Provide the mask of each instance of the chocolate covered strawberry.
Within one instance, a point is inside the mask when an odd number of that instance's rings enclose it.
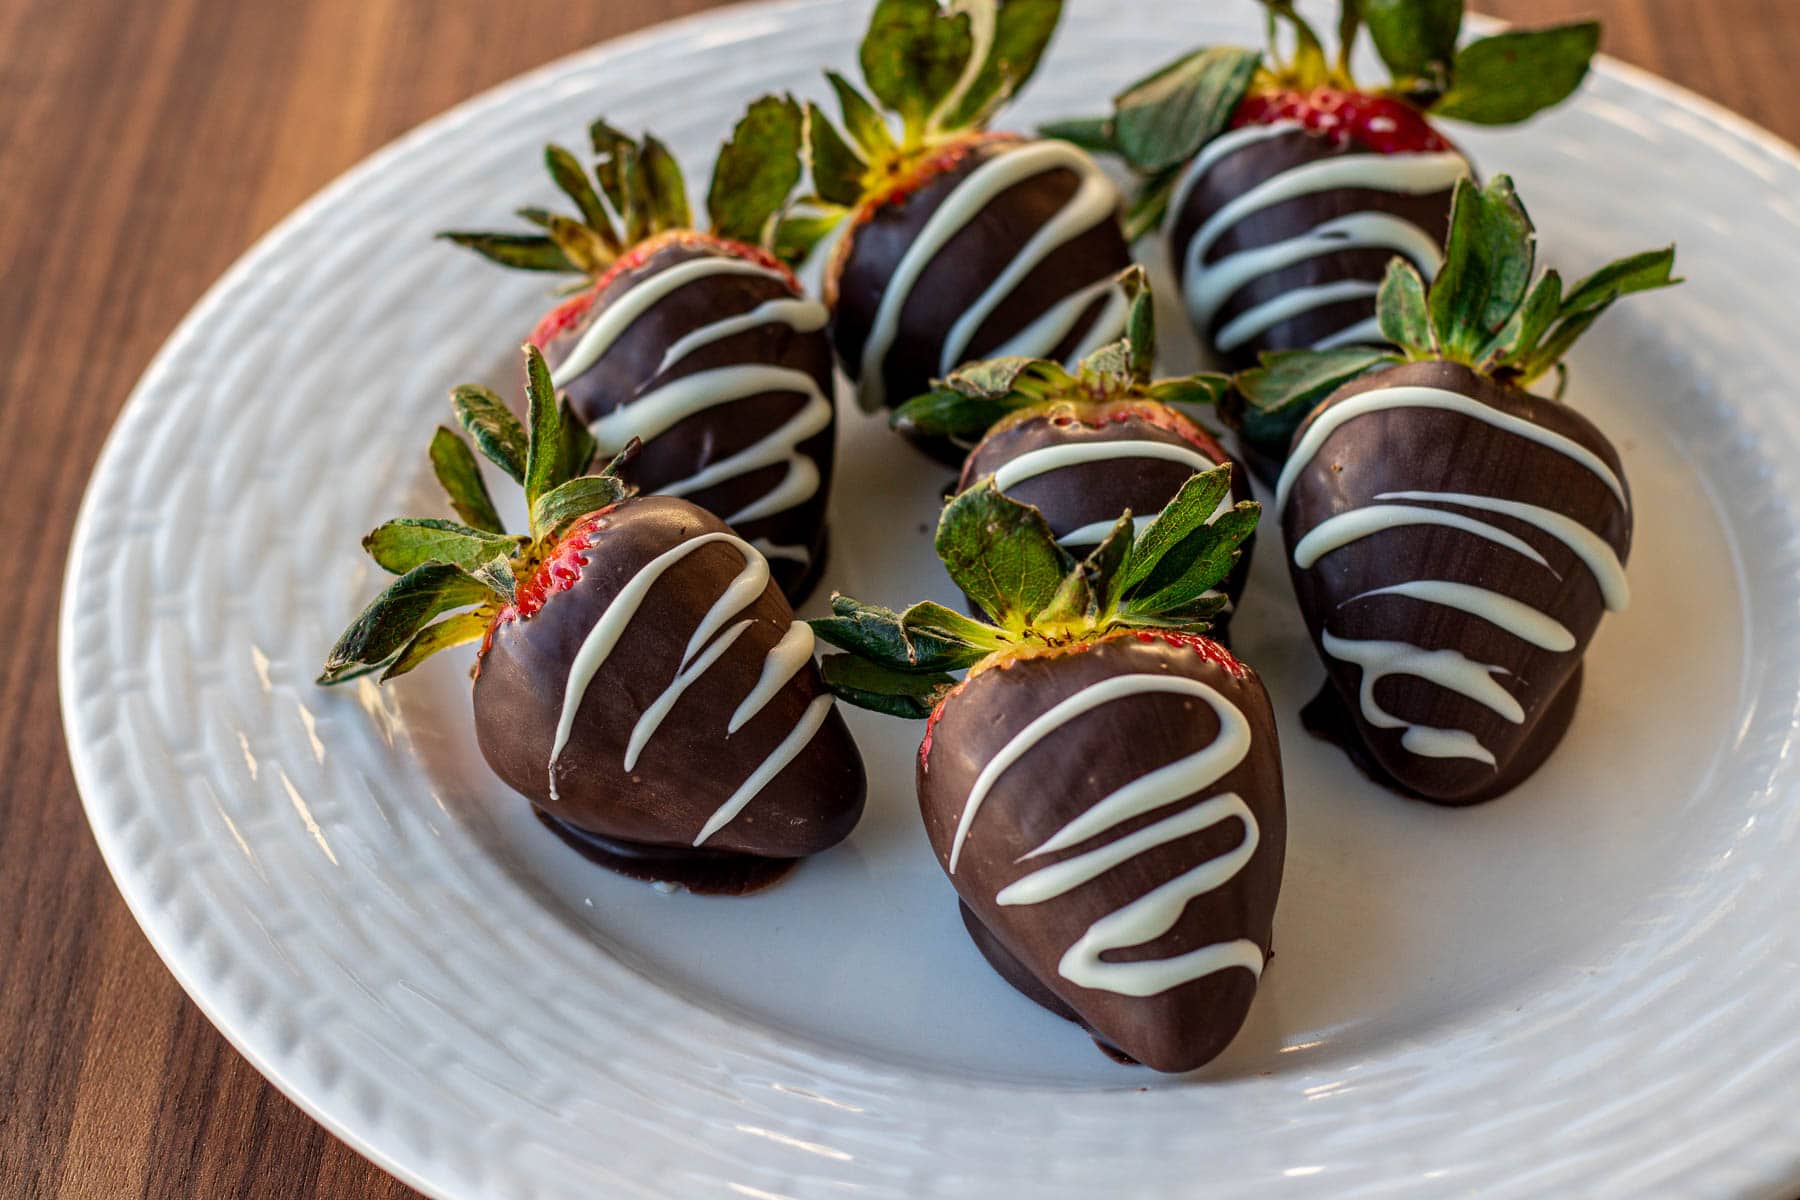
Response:
[[[917,795],[931,844],[963,903],[969,931],[997,971],[1035,1000],[1085,1026],[1112,1053],[1168,1072],[1197,1068],[1225,1048],[1244,1020],[1267,959],[1285,852],[1285,805],[1275,723],[1257,675],[1202,633],[1224,602],[1215,592],[1257,519],[1256,505],[1244,502],[1208,523],[1230,491],[1229,469],[1196,474],[1140,534],[1128,514],[1079,562],[1059,545],[1041,514],[986,483],[951,500],[937,528],[937,548],[956,583],[982,607],[991,625],[927,602],[898,613],[835,596],[833,617],[812,622],[820,637],[850,652],[824,659],[825,678],[841,698],[879,711],[929,719],[917,763]]]
[[[956,491],[964,492],[991,477],[1002,492],[1040,510],[1059,544],[1081,557],[1094,547],[1128,509],[1141,532],[1195,472],[1231,464],[1232,490],[1217,509],[1221,515],[1250,496],[1249,480],[1215,439],[1171,404],[1214,401],[1227,381],[1215,375],[1151,380],[1155,341],[1152,298],[1141,267],[1133,267],[1119,277],[1119,286],[1131,303],[1124,337],[1091,353],[1071,371],[1048,359],[1008,358],[966,365],[895,411],[892,424],[912,437],[946,438],[960,446],[978,438],[963,464]],[[1220,591],[1233,606],[1241,593],[1249,565],[1251,541],[1246,538],[1238,564],[1222,582]],[[1219,637],[1232,608],[1225,608],[1214,623]]]
[[[686,498],[720,516],[770,558],[777,580],[791,599],[803,598],[824,565],[825,513],[833,460],[832,358],[823,305],[806,297],[792,273],[759,244],[774,231],[774,214],[798,180],[803,114],[791,98],[766,97],[752,104],[721,152],[708,196],[709,228],[695,228],[681,171],[666,147],[651,135],[636,142],[601,120],[592,125],[593,179],[571,151],[552,145],[545,152],[550,175],[577,207],[576,217],[522,208],[539,233],[450,233],[442,235],[505,265],[543,271],[584,273],[594,282],[550,311],[530,337],[550,362],[555,381],[608,454],[638,437],[644,449],[622,472],[644,491]]]
[[[1399,349],[1346,372],[1336,356],[1295,352],[1240,379],[1250,405],[1275,413],[1307,408],[1276,494],[1296,593],[1330,680],[1303,715],[1310,729],[1343,742],[1374,777],[1412,795],[1443,804],[1472,804],[1507,791],[1537,769],[1565,733],[1578,696],[1584,652],[1605,611],[1623,609],[1633,522],[1630,494],[1618,453],[1597,427],[1558,400],[1529,392],[1608,305],[1623,294],[1671,284],[1672,248],[1616,261],[1566,289],[1554,270],[1533,281],[1535,235],[1505,176],[1481,190],[1466,180],[1458,185],[1445,264],[1429,288],[1409,262],[1395,260],[1382,287],[1379,310],[1383,333]]]
[[[841,107],[842,131],[818,107],[808,105],[812,192],[782,224],[782,249],[797,257],[834,228],[839,238],[826,267],[824,288],[834,344],[868,411],[905,400],[970,359],[1019,354],[1071,363],[1120,333],[1126,310],[1111,281],[1131,260],[1119,227],[1120,193],[1089,156],[1072,144],[986,130],[994,113],[1032,74],[1061,14],[1057,0],[972,0],[940,6],[938,0],[878,0],[860,55],[868,96],[835,72],[826,73]],[[935,441],[926,448],[953,463],[962,459],[957,449]]]
[[[489,766],[567,839],[604,864],[638,877],[682,883],[696,890],[744,891],[776,879],[797,859],[841,842],[862,813],[866,785],[861,758],[812,661],[813,637],[772,582],[768,561],[715,516],[681,498],[635,496],[614,465],[597,475],[585,475],[596,445],[566,404],[558,405],[548,369],[536,349],[528,347],[529,426],[522,428],[498,397],[476,386],[456,389],[456,414],[482,454],[523,485],[531,517],[528,535],[505,533],[466,442],[444,428],[432,440],[431,460],[461,522],[433,519],[389,520],[364,539],[372,558],[397,576],[333,646],[320,682],[335,683],[377,670],[388,680],[448,646],[480,641],[472,696],[478,741]]]
[[[1428,278],[1441,260],[1452,189],[1470,165],[1433,123],[1441,117],[1494,125],[1516,122],[1565,98],[1582,79],[1597,43],[1598,25],[1582,23],[1478,39],[1458,49],[1461,5],[1343,0],[1339,49],[1333,58],[1289,3],[1266,0],[1271,34],[1269,51],[1210,46],[1182,57],[1120,94],[1107,120],[1058,124],[1046,130],[1116,152],[1146,180],[1133,209],[1133,234],[1162,226],[1190,318],[1207,343],[1233,368],[1250,367],[1264,351],[1378,344],[1375,297],[1388,262],[1397,253]],[[1381,88],[1361,84],[1350,74],[1349,55],[1364,23],[1393,78]],[[1288,433],[1249,429],[1248,448],[1278,458]],[[1285,29],[1292,38],[1292,54],[1280,54],[1275,35]]]

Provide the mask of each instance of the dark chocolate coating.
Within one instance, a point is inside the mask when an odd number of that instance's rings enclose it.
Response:
[[[680,499],[647,496],[625,502],[602,517],[575,585],[552,593],[536,615],[499,624],[479,665],[474,687],[476,728],[481,751],[496,774],[540,809],[580,830],[646,846],[689,848],[707,821],[798,724],[805,708],[826,690],[814,664],[807,664],[748,722],[727,737],[727,721],[760,678],[766,653],[792,624],[793,612],[772,581],[720,631],[748,618],[753,623],[712,666],[692,680],[647,742],[630,773],[621,765],[633,726],[670,684],[699,622],[746,564],[731,542],[710,542],[675,562],[654,582],[585,693],[556,771],[556,797],[551,797],[548,765],[572,663],[595,623],[644,565],[685,540],[727,529],[716,517]],[[825,849],[846,837],[862,812],[867,787],[861,758],[840,713],[834,709],[800,752],[700,848],[770,858],[797,858]]]
[[[884,360],[882,376],[884,401],[893,407],[930,389],[950,329],[1041,228],[1061,210],[1081,183],[1076,171],[1059,167],[1032,175],[1002,192],[952,237],[924,270],[902,306],[896,335]],[[1031,143],[996,137],[977,145],[954,165],[899,199],[879,206],[854,228],[836,279],[831,334],[847,373],[858,380],[863,352],[881,300],[898,264],[940,205],[981,164]],[[1010,291],[973,335],[963,361],[983,359],[1064,297],[1120,272],[1132,262],[1117,221],[1104,220],[1054,249]],[[1061,361],[1069,357],[1091,328],[1107,298],[1102,294],[1085,310],[1061,342],[1032,355]],[[919,440],[920,446],[954,466],[964,453],[946,440]]]
[[[1522,539],[1548,562],[1549,568],[1475,533],[1439,525],[1399,524],[1330,551],[1304,571],[1293,565],[1293,549],[1307,532],[1331,517],[1374,503],[1378,494],[1408,491],[1457,493],[1529,503],[1568,516],[1606,540],[1624,563],[1631,547],[1632,516],[1597,475],[1558,451],[1460,413],[1424,408],[1388,408],[1352,418],[1328,436],[1297,475],[1282,516],[1290,572],[1303,615],[1328,671],[1339,705],[1309,705],[1308,726],[1335,738],[1353,728],[1371,773],[1410,795],[1448,805],[1471,804],[1503,794],[1535,770],[1563,736],[1574,708],[1581,657],[1605,610],[1596,577],[1564,541],[1509,515],[1433,501],[1395,501],[1473,517]],[[1346,639],[1405,642],[1427,650],[1453,650],[1471,660],[1503,669],[1492,678],[1519,702],[1526,720],[1516,725],[1486,705],[1413,675],[1387,675],[1375,685],[1374,700],[1383,710],[1410,723],[1471,733],[1497,759],[1493,767],[1473,758],[1427,758],[1402,748],[1403,729],[1374,728],[1362,715],[1359,696],[1363,668],[1323,653],[1324,631]],[[1344,386],[1315,411],[1295,438],[1335,405],[1374,389],[1414,384],[1456,392],[1575,440],[1624,478],[1617,452],[1591,421],[1562,404],[1495,383],[1456,363],[1424,362],[1395,367]],[[1372,590],[1419,579],[1474,585],[1516,599],[1563,624],[1576,640],[1569,651],[1548,651],[1464,610],[1397,594],[1354,598]]]
[[[1202,259],[1202,268],[1239,251],[1263,247],[1295,237],[1331,219],[1361,212],[1383,212],[1407,219],[1442,244],[1446,235],[1453,188],[1419,195],[1365,188],[1335,188],[1283,200],[1252,212],[1222,232]],[[1185,292],[1187,248],[1195,233],[1217,210],[1254,187],[1308,161],[1373,152],[1301,128],[1232,151],[1213,164],[1185,195],[1181,209],[1170,214],[1168,243],[1178,281]],[[1378,247],[1333,251],[1255,276],[1227,298],[1201,336],[1212,347],[1219,330],[1244,311],[1298,289],[1347,280],[1379,284],[1395,251]],[[1375,315],[1373,295],[1317,306],[1283,320],[1220,357],[1233,371],[1253,366],[1262,351],[1310,347],[1320,340]]]
[[[1188,1071],[1215,1057],[1241,1028],[1258,981],[1247,968],[1234,965],[1143,998],[1078,985],[1058,972],[1063,953],[1096,922],[1184,873],[1243,844],[1247,828],[1234,816],[1137,854],[1054,898],[1030,904],[999,905],[996,894],[1035,870],[1111,844],[1157,821],[1229,791],[1243,798],[1259,828],[1257,847],[1243,868],[1221,885],[1190,900],[1170,932],[1141,945],[1107,950],[1104,961],[1163,959],[1216,943],[1248,938],[1267,956],[1285,856],[1286,821],[1274,717],[1259,679],[1215,645],[1128,634],[1060,656],[1023,659],[979,673],[942,707],[916,775],[920,804],[930,842],[946,870],[955,829],[980,770],[1034,719],[1090,685],[1127,673],[1172,674],[1208,683],[1243,713],[1251,729],[1251,747],[1243,762],[1196,794],[1129,820],[1066,849],[1018,861],[1100,800],[1138,777],[1213,744],[1221,729],[1210,705],[1197,697],[1161,692],[1135,694],[1101,703],[1035,744],[999,777],[972,821],[952,883],[977,920],[1034,981],[1104,1042],[1158,1071]]]
[[[1010,497],[1038,508],[1058,538],[1095,522],[1115,520],[1128,509],[1136,516],[1151,516],[1161,511],[1195,472],[1193,466],[1175,461],[1142,457],[1125,457],[1063,466],[1020,481],[1006,492]],[[966,459],[956,490],[960,493],[1026,453],[1053,445],[1117,441],[1151,441],[1194,449],[1216,464],[1232,463],[1232,501],[1253,499],[1247,472],[1213,439],[1194,426],[1188,434],[1138,413],[1121,413],[1095,425],[1064,413],[1031,417],[996,428],[979,443]],[[1241,558],[1219,587],[1235,606],[1243,592],[1255,536],[1243,542]],[[1233,609],[1226,609],[1214,622],[1214,637],[1224,631]],[[1093,544],[1066,547],[1079,558],[1093,548]]]
[[[697,372],[736,365],[764,365],[792,368],[810,375],[828,400],[833,397],[832,352],[825,330],[801,332],[780,321],[769,321],[698,347],[658,373],[665,354],[676,341],[697,329],[749,311],[768,300],[801,297],[799,292],[771,275],[719,274],[691,281],[655,302],[610,345],[597,361],[564,389],[576,413],[591,423],[659,387]],[[620,474],[649,494],[683,479],[758,442],[801,410],[807,397],[793,390],[758,394],[701,410],[646,441],[639,455]],[[798,444],[797,450],[817,465],[821,481],[813,496],[797,505],[742,524],[735,530],[748,540],[763,538],[774,544],[806,547],[809,562],[771,557],[771,569],[786,595],[797,603],[805,597],[823,566],[826,506],[832,474],[836,422]],[[568,357],[598,314],[628,291],[670,267],[702,257],[733,257],[705,245],[675,241],[652,252],[643,263],[608,282],[582,321],[542,347],[553,368]],[[725,480],[683,497],[725,519],[779,485],[789,467],[782,462]]]

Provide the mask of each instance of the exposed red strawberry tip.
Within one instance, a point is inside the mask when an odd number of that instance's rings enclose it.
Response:
[[[1322,86],[1304,92],[1290,89],[1253,92],[1242,101],[1232,119],[1232,128],[1296,121],[1308,131],[1343,145],[1353,141],[1367,149],[1382,154],[1439,152],[1454,149],[1419,109],[1397,98]]]
[[[578,326],[588,314],[600,292],[621,274],[642,266],[654,254],[672,244],[709,250],[745,260],[779,273],[797,295],[802,291],[797,278],[787,266],[761,248],[698,230],[674,230],[645,239],[619,257],[596,280],[592,287],[560,302],[542,318],[528,339],[542,351],[552,339]]]
[[[1137,639],[1148,644],[1160,640],[1172,646],[1189,648],[1208,660],[1220,666],[1236,678],[1246,678],[1249,670],[1220,643],[1202,635],[1170,631],[1137,630],[1132,632]]]

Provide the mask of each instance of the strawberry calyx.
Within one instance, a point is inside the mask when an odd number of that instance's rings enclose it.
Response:
[[[382,682],[410,670],[439,650],[477,640],[484,655],[500,626],[535,615],[554,595],[575,586],[608,512],[636,492],[618,473],[638,449],[635,439],[597,473],[587,473],[598,448],[592,434],[557,395],[540,349],[525,345],[528,421],[522,424],[499,396],[478,385],[462,385],[452,391],[452,408],[468,440],[445,427],[436,431],[429,450],[433,469],[459,519],[402,518],[386,522],[364,538],[364,547],[381,567],[398,577],[370,602],[330,650],[318,683],[332,684],[379,671]],[[524,487],[530,532],[516,536],[506,531],[484,483],[475,450]]]
[[[933,389],[898,406],[889,419],[894,428],[914,439],[944,438],[965,446],[1017,423],[1042,416],[1061,423],[1080,422],[1096,427],[1110,421],[1145,419],[1179,434],[1216,459],[1225,457],[1215,442],[1171,404],[1213,404],[1230,389],[1227,376],[1207,373],[1159,380],[1151,377],[1155,346],[1154,305],[1143,268],[1134,266],[1120,273],[1113,282],[1128,305],[1123,337],[1094,350],[1071,371],[1053,360],[1012,357],[970,363],[933,382]]]

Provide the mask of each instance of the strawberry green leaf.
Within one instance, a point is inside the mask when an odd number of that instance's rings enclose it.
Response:
[[[1627,294],[1670,286],[1681,281],[1673,276],[1673,246],[1634,255],[1612,263],[1572,286],[1553,323],[1539,345],[1533,347],[1521,363],[1524,380],[1528,383],[1559,363],[1572,346],[1614,301]]]
[[[493,595],[489,588],[458,567],[439,562],[424,563],[396,579],[367,606],[331,649],[318,683],[333,684],[385,665],[429,622],[445,612],[489,601]]]
[[[782,214],[777,222],[770,250],[782,262],[794,265],[802,263],[811,255],[818,244],[843,222],[850,210],[837,206],[823,207],[815,204],[812,212],[790,212]]]
[[[1358,10],[1384,63],[1403,86],[1412,79],[1434,81],[1438,91],[1449,73],[1461,27],[1465,0],[1349,0]]]
[[[1562,308],[1561,277],[1555,270],[1548,270],[1541,275],[1528,293],[1519,310],[1483,351],[1478,367],[1487,371],[1502,364],[1517,364],[1529,358]]]
[[[571,523],[626,499],[636,490],[617,477],[606,475],[586,475],[566,481],[538,498],[531,511],[531,526],[545,542],[554,543]]]
[[[1402,361],[1390,351],[1363,347],[1346,347],[1324,351],[1296,350],[1269,352],[1261,356],[1260,365],[1240,373],[1234,380],[1234,390],[1217,404],[1221,417],[1259,448],[1284,453],[1293,433],[1315,405],[1342,384],[1375,368]]]
[[[1153,370],[1156,346],[1154,304],[1146,275],[1142,266],[1134,265],[1120,274],[1119,285],[1128,298],[1129,306],[1125,330],[1126,356],[1126,369],[1131,378],[1139,384],[1148,384]]]
[[[821,658],[820,667],[825,684],[839,699],[865,709],[907,719],[925,719],[958,682],[953,676],[942,673],[916,673],[896,671],[852,654],[831,654]]]
[[[622,220],[626,218],[629,201],[625,183],[625,163],[636,155],[636,145],[630,136],[600,118],[589,125],[590,146],[595,157],[595,176],[613,210]]]
[[[1536,243],[1530,221],[1507,176],[1499,175],[1483,188],[1466,178],[1459,181],[1454,194],[1444,261],[1430,287],[1428,305],[1435,345],[1441,354],[1455,361],[1473,363],[1484,346],[1507,324],[1522,303],[1532,278]]]
[[[471,250],[500,265],[516,269],[543,272],[568,273],[579,272],[583,269],[571,261],[554,239],[542,235],[447,231],[436,235],[442,239]]]
[[[861,157],[868,161],[883,161],[893,156],[898,148],[886,121],[872,101],[837,72],[828,70],[825,75],[838,100],[845,129],[851,139],[862,151]]]
[[[549,369],[540,351],[533,344],[525,346],[529,432],[527,443],[526,469],[523,484],[527,503],[534,511],[540,498],[566,479],[563,457],[568,448],[564,438],[562,415]]]
[[[1079,565],[1094,598],[1096,611],[1100,614],[1110,614],[1116,609],[1123,589],[1123,569],[1132,556],[1135,539],[1135,524],[1131,512],[1125,511],[1102,540]]]
[[[562,442],[559,463],[559,478],[565,480],[584,474],[588,471],[598,450],[597,440],[587,426],[574,412],[568,399],[564,396],[559,403],[559,420]]]
[[[1113,137],[1113,119],[1109,116],[1093,118],[1072,118],[1046,123],[1038,127],[1038,134],[1043,138],[1066,141],[1082,149],[1098,154],[1117,153],[1117,146]]]
[[[526,206],[515,210],[515,215],[528,222],[541,228],[548,228],[553,215],[549,210],[534,206]]]
[[[652,224],[657,231],[684,229],[692,226],[692,217],[684,176],[677,161],[664,143],[647,133],[643,140],[641,156],[646,184],[650,193]]]
[[[1098,606],[1089,580],[1080,563],[1072,566],[1060,582],[1050,601],[1034,616],[1034,624],[1043,627],[1092,621],[1098,615]]]
[[[524,428],[500,398],[487,388],[466,383],[455,388],[452,393],[453,408],[458,420],[482,454],[518,482],[524,483],[527,457],[527,438]]]
[[[493,558],[510,556],[519,549],[523,539],[486,532],[446,520],[431,518],[399,518],[384,523],[363,538],[363,547],[382,568],[398,576],[428,562],[444,563],[471,571]]]
[[[1221,465],[1211,470],[1197,473],[1187,480],[1172,499],[1135,540],[1131,553],[1120,569],[1117,589],[1122,595],[1133,592],[1154,575],[1165,557],[1191,535],[1204,527],[1230,493],[1232,467]]]
[[[954,581],[999,627],[1021,633],[1054,596],[1074,561],[1058,543],[1038,509],[1007,498],[989,478],[952,499],[941,514],[935,540],[936,550]]]
[[[634,245],[649,237],[655,230],[651,188],[642,148],[634,145],[630,153],[620,160],[621,178],[626,197],[626,207],[623,214],[627,242]]]
[[[1138,190],[1130,199],[1122,223],[1123,235],[1128,244],[1134,244],[1155,231],[1163,224],[1181,174],[1177,167],[1146,175]]]
[[[564,257],[578,270],[590,276],[597,276],[605,270],[614,259],[614,251],[607,239],[582,222],[557,214],[551,214],[548,219],[549,234]]]
[[[799,104],[790,96],[767,95],[751,103],[718,156],[706,204],[714,231],[723,237],[760,244],[773,232],[773,223],[801,178],[803,167],[804,116]]]
[[[912,436],[944,437],[971,445],[993,425],[1008,413],[1039,404],[1074,387],[1074,380],[1058,363],[1018,356],[969,363],[937,383],[933,391],[916,397],[899,406],[890,418],[891,426]]]
[[[1109,140],[1126,162],[1140,171],[1155,172],[1177,167],[1223,130],[1245,94],[1262,59],[1261,51],[1232,47],[1208,47],[1187,54],[1138,81],[1116,96]]]
[[[1215,407],[1231,393],[1232,383],[1230,376],[1213,373],[1202,373],[1189,376],[1168,378],[1154,381],[1147,390],[1150,398],[1165,404],[1176,405]]]
[[[971,15],[971,33],[976,34],[974,51],[982,60],[971,76],[965,66],[966,85],[958,96],[954,88],[935,114],[931,123],[941,132],[983,127],[994,112],[1021,88],[1034,73],[1059,21],[1062,0],[982,0],[961,6]],[[983,30],[982,21],[991,20],[991,28]]]
[[[1680,281],[1672,276],[1675,247],[1669,246],[1632,255],[1612,262],[1571,286],[1562,303],[1560,312],[1562,316],[1603,308],[1624,295],[1669,286]]]
[[[516,578],[510,558],[498,557],[488,561],[472,571],[472,576],[486,587],[509,603],[516,601]]]
[[[436,478],[448,496],[451,506],[465,524],[482,531],[497,534],[504,533],[504,527],[484,482],[473,454],[464,440],[446,427],[439,426],[429,446],[429,455]]]
[[[928,117],[955,88],[974,49],[969,13],[942,8],[938,0],[878,0],[859,54],[865,80],[878,102],[901,116],[911,141],[923,131]]]
[[[1389,264],[1377,300],[1377,309],[1381,334],[1388,342],[1408,350],[1428,351],[1433,345],[1426,296],[1426,286],[1416,267],[1407,259],[1397,256]]]
[[[835,593],[831,601],[834,616],[808,621],[817,636],[832,645],[896,672],[938,672],[966,668],[1007,643],[998,630],[930,601],[916,604],[902,613],[862,603]]]
[[[820,197],[834,204],[854,205],[863,197],[863,178],[868,166],[836,128],[814,104],[808,102],[805,107],[812,179]]]
[[[1600,26],[1594,22],[1582,22],[1546,29],[1503,33],[1467,44],[1455,56],[1449,89],[1430,107],[1432,115],[1483,124],[1512,124],[1563,101],[1580,85],[1598,45]]]
[[[611,219],[583,168],[573,154],[559,145],[551,144],[545,148],[545,165],[555,184],[575,203],[584,223],[616,252],[620,247]]]
[[[482,639],[490,626],[490,618],[478,612],[464,612],[453,615],[419,630],[405,645],[382,673],[377,682],[384,683],[415,668],[431,655],[448,648]]]
[[[1185,621],[1202,621],[1214,614],[1212,593],[1231,570],[1241,554],[1241,543],[1252,534],[1260,516],[1259,505],[1245,500],[1187,536],[1161,557],[1156,569],[1143,582],[1127,591],[1122,613],[1127,621],[1146,616],[1157,616]]]

